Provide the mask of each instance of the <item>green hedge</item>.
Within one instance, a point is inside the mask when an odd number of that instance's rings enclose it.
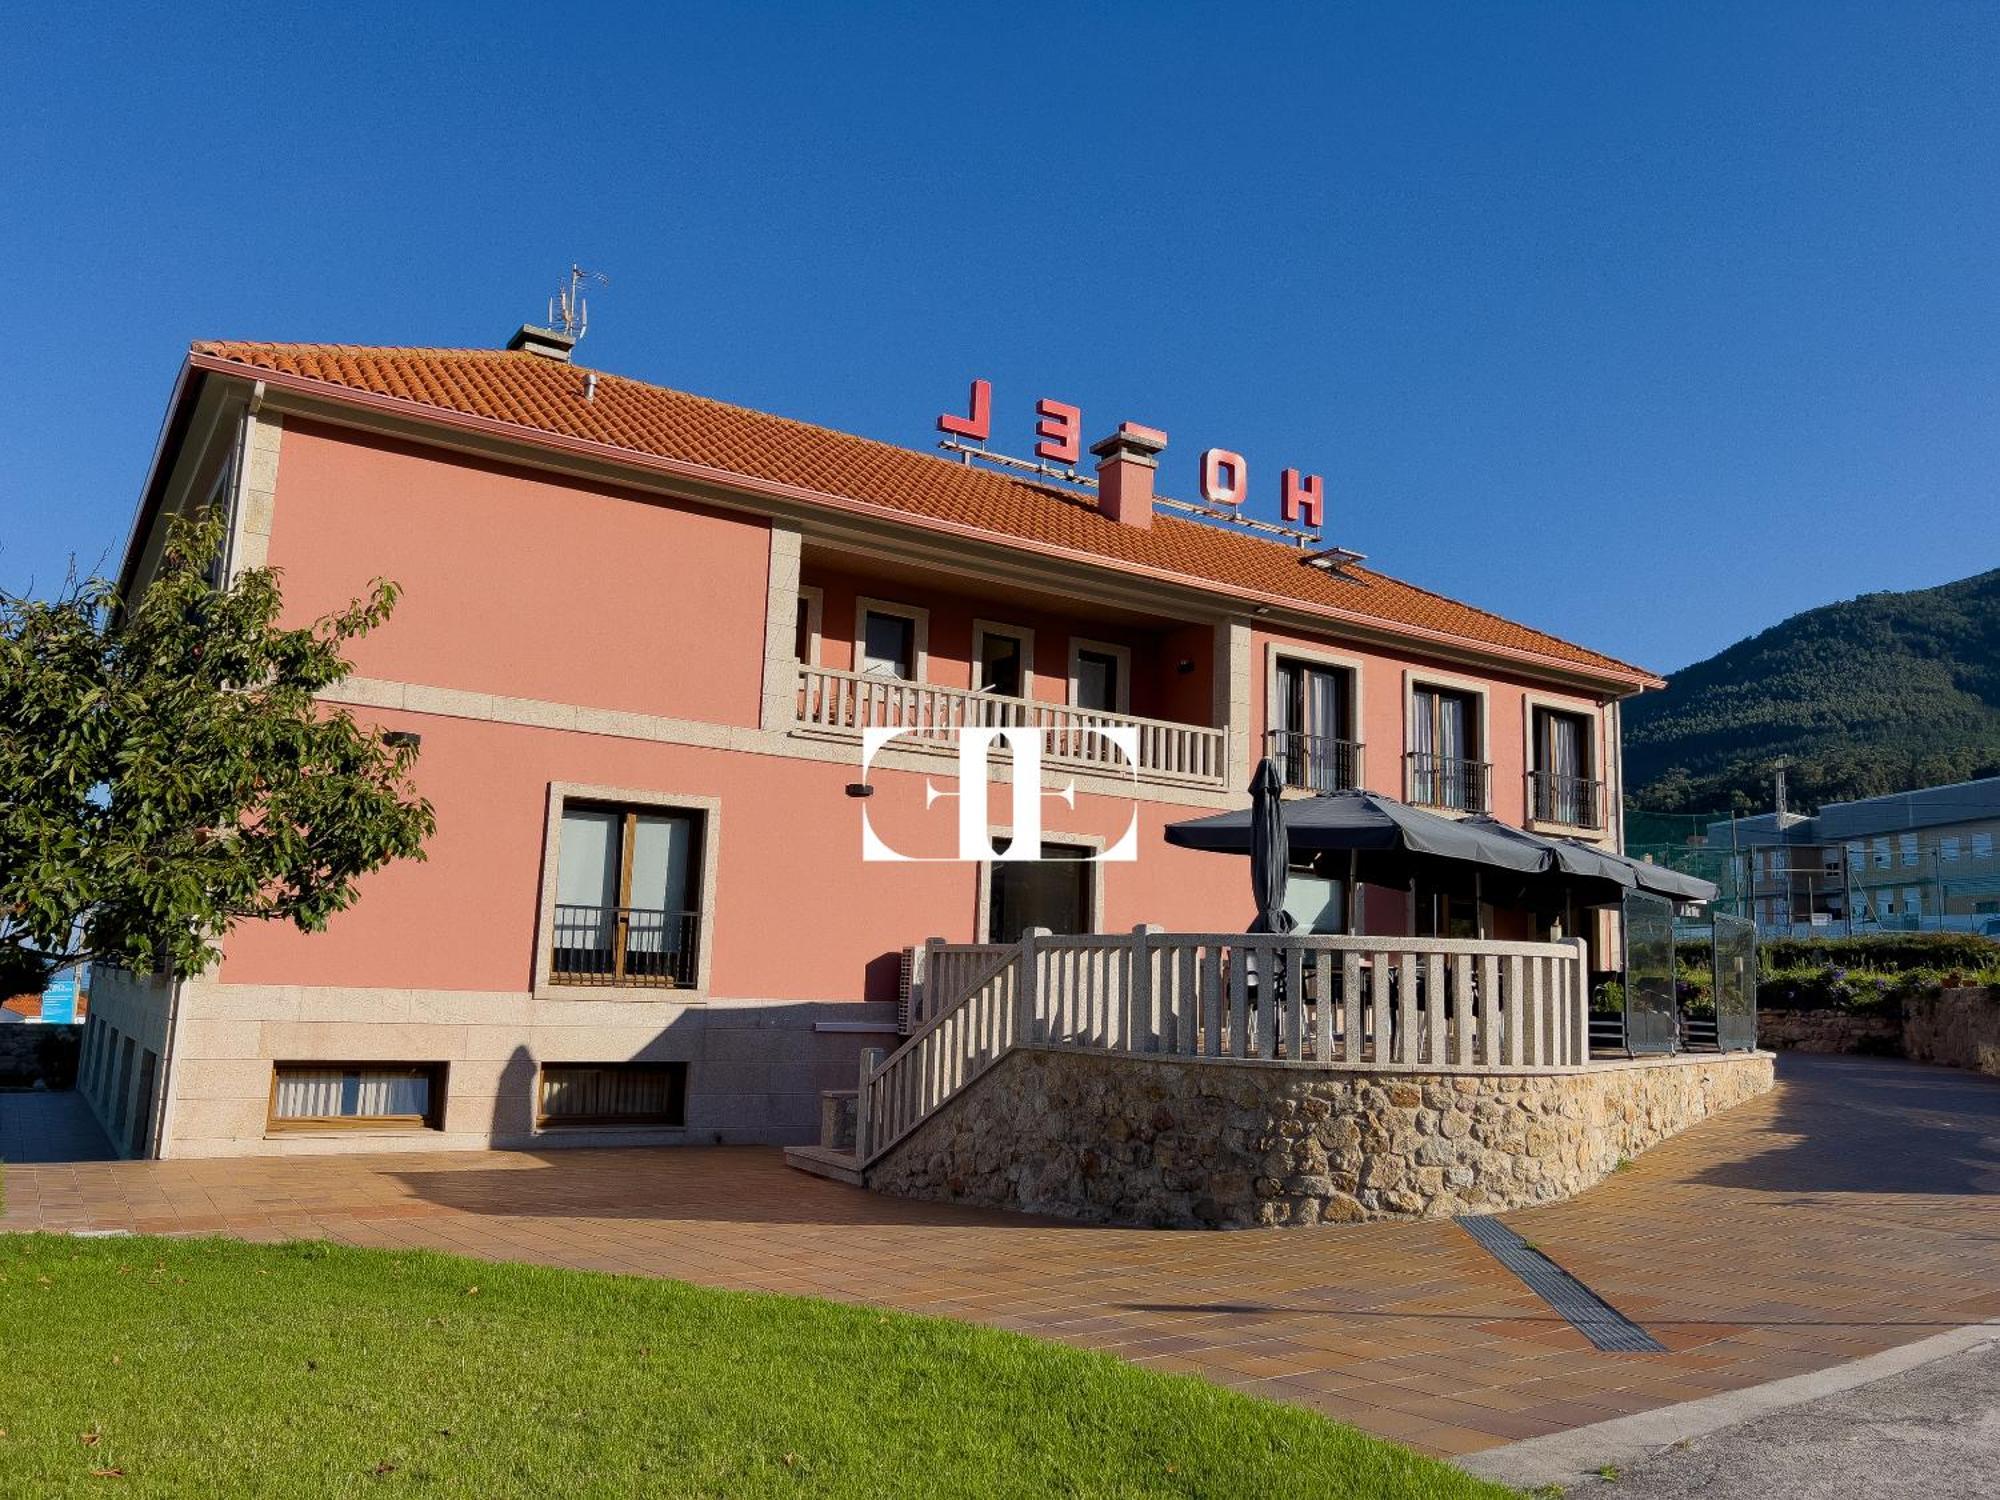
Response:
[[[1763,971],[1812,966],[1887,971],[1911,969],[1966,970],[2000,969],[2000,940],[1967,933],[1934,932],[1930,933],[1878,933],[1861,935],[1774,939],[1760,944]]]
[[[2000,986],[2000,940],[1959,933],[1887,933],[1845,937],[1773,940],[1759,944],[1758,1007],[1770,1010],[1834,1009],[1861,1012],[1898,1009],[1904,997],[1936,988],[1975,985]],[[1676,990],[1683,1010],[1698,1017],[1713,1014],[1711,945],[1705,940],[1680,941],[1676,947]],[[1615,1011],[1622,1002],[1622,989],[1613,981],[1594,994],[1594,1009]]]

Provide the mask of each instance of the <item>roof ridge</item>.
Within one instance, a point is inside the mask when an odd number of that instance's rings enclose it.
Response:
[[[624,385],[666,393],[719,410],[767,421],[776,421],[847,442],[886,448],[957,471],[969,467],[935,453],[770,410],[571,361],[561,362],[564,367],[598,375],[602,385]],[[395,346],[273,341],[198,340],[191,345],[192,351],[229,357],[219,351],[231,349],[282,352],[336,353],[351,356],[411,356],[549,360],[531,351],[448,346]],[[1017,476],[985,470],[973,470],[985,477],[1034,492],[1068,499],[1085,497]]]
[[[1136,565],[1407,628],[1582,666],[1654,678],[1657,674],[1568,639],[1372,568],[1308,569],[1301,549],[1250,532],[1162,512],[1151,531],[1036,516],[1035,506],[1055,504],[1075,516],[1102,517],[1087,490],[997,471],[892,441],[572,362],[560,362],[520,349],[196,339],[190,353],[279,372],[335,388],[371,392],[446,413],[490,417],[529,431],[587,439],[639,454],[682,459],[936,519],[960,521],[1008,537],[1083,551],[1113,565]],[[455,389],[439,367],[452,364],[489,370],[575,370],[599,377],[599,395],[623,390],[629,398],[588,418],[549,406],[547,380],[489,382],[488,377]],[[426,390],[412,391],[410,360],[434,366]],[[1345,587],[1389,590],[1368,609],[1364,599],[1344,599]],[[923,474],[883,472],[884,463],[905,464],[926,460]],[[327,365],[327,360],[372,362],[376,368],[359,373]],[[737,424],[689,422],[690,408]],[[633,399],[654,401],[653,409],[634,409]],[[1312,577],[1282,574],[1286,565]],[[1189,544],[1209,550],[1205,560]]]

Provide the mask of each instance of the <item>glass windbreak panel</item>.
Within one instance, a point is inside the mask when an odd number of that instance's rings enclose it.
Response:
[[[1675,956],[1674,907],[1667,899],[1647,892],[1629,891],[1624,896],[1626,1046],[1632,1053],[1659,1053],[1675,1051],[1678,1039]]]
[[[1758,968],[1755,923],[1729,914],[1717,914],[1713,920],[1713,965],[1712,978],[1718,1046],[1723,1051],[1754,1049],[1756,1042],[1756,1001]]]
[[[909,617],[869,611],[864,620],[864,651],[861,669],[864,673],[910,679],[915,677],[915,621]]]
[[[990,867],[989,942],[1016,943],[1030,927],[1043,927],[1053,934],[1071,935],[1091,932],[1090,893],[1093,868],[1089,848],[1044,843],[1040,862],[994,862]],[[995,839],[996,850],[1005,852],[1007,840]]]
[[[1120,659],[1110,653],[1081,649],[1077,654],[1076,681],[1076,706],[1097,711],[1118,712]]]
[[[1022,696],[1024,673],[1022,642],[1018,637],[987,631],[981,636],[978,689],[987,693],[1011,697]]]
[[[1339,934],[1344,928],[1343,882],[1300,871],[1292,871],[1288,873],[1284,908],[1293,918],[1296,931],[1317,934]]]

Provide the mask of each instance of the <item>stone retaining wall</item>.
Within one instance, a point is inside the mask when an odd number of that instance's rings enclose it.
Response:
[[[1915,1061],[1946,1064],[2000,1076],[2000,989],[1983,986],[1943,990],[1905,1002],[1902,1020],[1903,1054]]]
[[[1794,1011],[1764,1010],[1758,1014],[1758,1042],[1761,1047],[1827,1053],[1901,1054],[1915,1061],[1960,1067],[2000,1076],[2000,988],[1964,987],[1939,990],[1905,999],[1899,1012]]]
[[[1893,1055],[1901,1051],[1902,1024],[1898,1015],[1877,1013],[1858,1014],[1832,1010],[1804,1010],[1800,1011],[1760,1011],[1757,1017],[1757,1038],[1759,1047],[1781,1050],[1796,1050],[1813,1053],[1872,1053],[1876,1055]]]
[[[1772,1086],[1769,1054],[1700,1055],[1601,1064],[1557,1074],[1494,1076],[1367,1072],[1219,1059],[1201,1061],[1031,1048],[1014,1052],[867,1172],[869,1187],[905,1196],[1032,1211],[1094,1221],[1160,1227],[1252,1227],[1497,1211],[1569,1197],[1656,1142]]]

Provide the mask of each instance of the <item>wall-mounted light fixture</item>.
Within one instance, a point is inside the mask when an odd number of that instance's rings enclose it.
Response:
[[[384,744],[393,748],[408,748],[414,750],[421,747],[421,735],[407,731],[388,731],[383,736]]]
[[[846,784],[845,795],[851,798],[866,798],[873,795],[874,789],[871,785],[864,782]]]

